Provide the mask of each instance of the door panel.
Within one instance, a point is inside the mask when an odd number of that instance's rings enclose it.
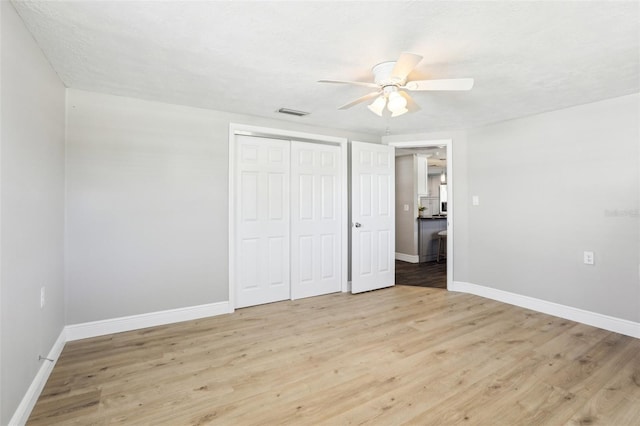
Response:
[[[378,216],[390,216],[390,203],[394,200],[390,200],[390,176],[382,176],[378,175]]]
[[[285,189],[287,185],[285,181],[286,176],[282,173],[268,173],[268,191],[267,195],[268,199],[268,219],[271,221],[283,221],[284,219],[285,212],[288,206],[284,205],[283,200],[285,197]]]
[[[324,220],[336,220],[336,212],[335,205],[338,200],[335,193],[337,187],[336,176],[320,176],[321,184],[320,203],[321,213],[320,217]]]
[[[378,232],[378,257],[379,261],[378,270],[380,272],[386,272],[390,271],[390,256],[388,256],[389,251],[390,247],[390,233],[384,230]]]
[[[253,221],[257,220],[258,202],[258,172],[242,172],[240,180],[240,184],[241,214],[242,221]]]
[[[337,243],[336,239],[334,235],[322,235],[320,244],[321,262],[320,277],[323,279],[330,279],[334,278],[336,273],[334,259],[336,255],[335,250]]]
[[[236,202],[235,211],[240,212],[236,230],[236,257],[235,274],[237,278],[236,299],[236,307],[243,307],[289,299],[290,295],[290,238],[289,223],[290,207],[289,192],[290,146],[289,141],[237,135],[236,141],[237,162],[236,173]]]
[[[291,145],[291,231],[292,235],[291,258],[291,299],[295,299],[341,291],[341,285],[339,273],[341,269],[341,203],[341,191],[340,148],[336,146],[293,141]]]
[[[352,292],[357,293],[395,285],[395,211],[393,207],[395,198],[395,173],[394,148],[384,145],[352,142],[352,204],[353,220],[352,229]]]

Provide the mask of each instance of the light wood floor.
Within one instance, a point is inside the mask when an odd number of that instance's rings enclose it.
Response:
[[[386,425],[406,424],[427,425],[469,424],[476,425],[551,425],[574,424],[640,425],[640,340],[474,296],[421,287],[398,286],[361,295],[337,294],[241,309],[234,314],[67,343],[30,418],[29,425],[71,424],[76,425],[130,424],[173,425],[369,424]]]

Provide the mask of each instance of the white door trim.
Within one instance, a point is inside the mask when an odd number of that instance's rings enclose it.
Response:
[[[439,146],[446,146],[447,154],[447,189],[448,193],[447,236],[447,289],[453,289],[454,239],[454,223],[455,209],[453,193],[454,191],[454,176],[452,144],[452,139],[428,139],[426,140],[404,141],[393,142],[389,141],[384,143],[397,148],[415,148]]]
[[[229,162],[228,179],[228,207],[228,221],[229,225],[228,236],[228,252],[229,260],[228,265],[229,283],[228,292],[229,307],[231,312],[235,311],[236,303],[235,251],[235,195],[235,141],[236,135],[242,135],[296,140],[320,143],[329,143],[339,145],[341,150],[342,174],[342,221],[343,225],[341,231],[342,258],[341,287],[343,292],[348,291],[348,234],[350,230],[348,226],[348,199],[347,156],[348,138],[331,136],[281,129],[250,125],[239,123],[229,123],[228,153]]]

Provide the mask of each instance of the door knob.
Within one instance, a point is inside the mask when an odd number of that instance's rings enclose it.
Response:
[[[362,225],[359,223],[357,222],[353,225],[357,228],[360,228]]]

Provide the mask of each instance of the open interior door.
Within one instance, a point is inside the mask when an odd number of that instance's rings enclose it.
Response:
[[[352,294],[393,286],[395,282],[395,155],[395,149],[391,146],[357,142],[351,142],[352,190]]]

